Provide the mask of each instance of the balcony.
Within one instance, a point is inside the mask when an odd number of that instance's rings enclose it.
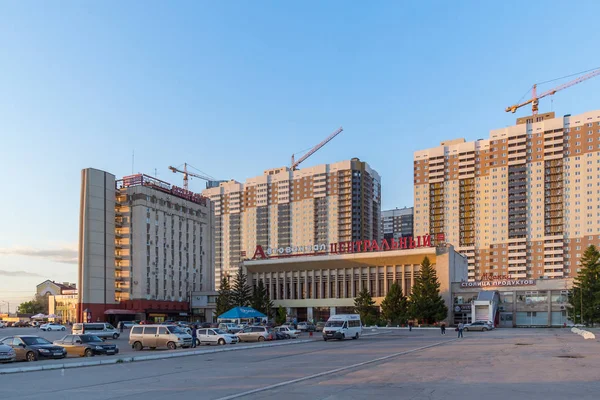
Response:
[[[527,274],[525,273],[511,273],[511,278],[516,279],[514,278],[518,279],[527,278]]]
[[[509,259],[508,261],[508,265],[518,265],[525,264],[527,260],[524,258],[520,259]]]
[[[564,276],[564,272],[560,271],[562,272],[544,272],[544,276],[551,277],[562,277]]]
[[[508,269],[509,273],[521,272],[525,272],[526,270],[526,266],[524,265],[522,266],[509,266]]]

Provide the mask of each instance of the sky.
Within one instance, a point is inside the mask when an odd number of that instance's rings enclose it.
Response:
[[[341,125],[345,131],[304,163],[304,167],[359,157],[381,174],[383,209],[413,205],[412,160],[414,151],[437,146],[441,141],[460,137],[470,140],[489,137],[489,131],[514,124],[516,117],[530,114],[529,107],[510,115],[503,109],[523,98],[533,83],[549,81],[600,66],[598,20],[600,1],[517,1],[386,1],[364,2],[334,1],[174,1],[64,1],[58,2],[0,2],[0,199],[0,313],[32,297],[37,283],[48,280],[77,282],[77,244],[81,168],[94,167],[121,176],[140,171],[181,186],[181,176],[171,173],[167,166],[187,163],[216,178],[243,180],[261,174],[266,169],[289,165],[291,155],[310,148]],[[541,101],[540,111],[555,111],[559,116],[599,109],[600,76]],[[201,192],[205,182],[193,179],[189,188]],[[565,79],[539,86],[543,91]]]

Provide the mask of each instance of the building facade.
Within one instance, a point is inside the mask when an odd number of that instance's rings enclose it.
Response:
[[[397,239],[403,237],[408,237],[413,236],[413,219],[414,207],[405,207],[401,209],[397,208],[395,209],[382,211],[381,216],[382,226],[381,231],[385,239]]]
[[[167,318],[189,316],[191,293],[195,291],[214,290],[213,217],[210,200],[204,197],[146,175],[138,174],[116,180],[113,174],[94,169],[84,169],[82,175],[79,251],[79,321],[90,312],[94,321],[111,318],[163,320]]]
[[[467,279],[467,259],[455,251],[451,245],[444,245],[436,247],[422,246],[415,248],[382,250],[387,247],[383,244],[376,249],[372,243],[366,248],[363,241],[362,251],[354,244],[352,251],[347,245],[331,247],[339,252],[332,253],[296,256],[266,256],[244,261],[244,266],[248,275],[249,285],[255,285],[262,280],[275,306],[286,307],[288,315],[300,321],[326,321],[330,315],[349,313],[354,313],[354,300],[363,288],[368,288],[377,306],[381,304],[392,284],[397,283],[401,286],[404,294],[409,297],[424,258],[428,257],[435,269],[440,283],[440,293],[449,309],[447,323],[452,319],[452,282],[459,282]]]
[[[469,258],[469,280],[476,280],[487,274],[508,275],[514,279],[559,279],[577,275],[579,258],[588,245],[599,243],[600,232],[600,110],[573,116],[556,117],[552,112],[518,119],[516,125],[492,131],[489,138],[470,142],[460,139],[443,142],[438,147],[414,152],[414,166],[415,236],[424,233],[444,233],[447,241]]]
[[[246,180],[244,184],[234,181],[221,183],[218,187],[207,189],[202,193],[214,203],[215,217],[215,268],[217,289],[223,275],[233,276],[243,260],[253,254],[257,245],[271,249],[283,249],[304,246],[324,245],[328,243],[355,240],[379,240],[381,236],[380,217],[381,191],[379,174],[366,163],[356,159],[295,170],[285,167],[263,171],[263,175]]]
[[[452,282],[453,302],[453,318],[454,324],[462,323],[470,323],[477,320],[492,321],[496,327],[557,327],[580,321],[573,321],[573,317],[568,315],[568,294],[573,285],[572,278],[552,279],[523,279],[515,280],[507,276],[503,279],[488,277],[484,280],[472,282]],[[478,283],[484,286],[470,286]]]

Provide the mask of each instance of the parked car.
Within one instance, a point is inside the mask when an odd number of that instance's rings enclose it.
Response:
[[[141,325],[132,327],[129,339],[129,343],[137,352],[146,347],[153,349],[161,347],[165,347],[171,350],[182,347],[187,348],[192,346],[192,336],[186,333],[176,326],[172,325]]]
[[[273,332],[274,335],[273,340],[285,340],[290,338],[289,335],[286,334],[282,332],[274,331]]]
[[[286,335],[290,338],[296,339],[300,336],[300,331],[289,328],[291,327],[284,326],[274,327],[274,331],[283,333]]]
[[[4,328],[6,327],[6,323],[5,323],[2,321],[0,321],[0,328]]]
[[[72,334],[76,335],[87,334],[91,334],[97,336],[101,338],[111,338],[116,340],[120,336],[120,332],[113,326],[110,323],[99,322],[95,323],[78,323],[74,324],[72,330]]]
[[[247,328],[240,332],[236,333],[240,341],[244,342],[255,341],[259,341],[259,342],[267,340],[273,340],[274,336],[273,332],[270,328],[262,326],[253,326]]]
[[[314,324],[307,322],[299,322],[297,326],[297,330],[301,331],[310,332],[315,332],[316,328]]]
[[[117,324],[117,328],[120,329],[122,325],[123,329],[129,329],[138,324],[134,321],[121,321]]]
[[[230,334],[224,331],[219,329],[208,328],[206,329],[197,329],[197,345],[206,344],[216,344],[221,345],[230,344],[234,344],[239,342],[239,338],[234,334]]]
[[[486,331],[494,329],[494,326],[488,321],[477,321],[470,324],[465,324],[464,327],[464,331]]]
[[[315,326],[315,331],[320,332],[322,332],[324,327],[326,323],[324,322],[317,322],[317,324]]]
[[[36,361],[41,358],[48,358],[61,359],[67,357],[67,352],[63,347],[55,345],[43,338],[37,336],[27,335],[20,335],[16,336],[6,337],[0,340],[4,344],[12,347],[16,354],[17,360]]]
[[[30,325],[30,323],[25,321],[19,321],[12,323],[13,324],[8,326],[17,327],[29,327]]]
[[[52,323],[48,323],[40,326],[40,330],[45,331],[65,331],[66,329],[66,327],[64,325]]]
[[[61,339],[53,342],[54,344],[65,348],[68,354],[84,357],[90,357],[96,355],[100,355],[104,354],[109,355],[118,354],[119,351],[117,346],[113,344],[104,342],[99,336],[84,334],[82,335],[66,335]]]
[[[8,345],[0,342],[0,363],[5,363],[12,362],[16,361],[16,354],[14,350],[11,346]]]
[[[362,325],[359,314],[340,314],[338,315],[334,315],[329,318],[322,333],[324,341],[331,339],[337,339],[341,340],[349,338],[358,339],[362,333]]]
[[[229,333],[234,334],[242,331],[237,324],[233,323],[221,323],[218,325],[218,329],[220,329]]]

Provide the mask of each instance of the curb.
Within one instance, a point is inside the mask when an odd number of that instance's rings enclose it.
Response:
[[[48,364],[32,366],[0,369],[0,375],[27,372],[32,372],[50,370],[78,368],[82,367],[95,366],[134,362],[183,357],[233,351],[271,347],[290,345],[304,343],[314,342],[314,339],[297,340],[271,343],[261,345],[249,346],[238,346],[208,350],[200,350],[170,353],[122,357],[95,361],[88,361],[71,363],[55,364]]]

